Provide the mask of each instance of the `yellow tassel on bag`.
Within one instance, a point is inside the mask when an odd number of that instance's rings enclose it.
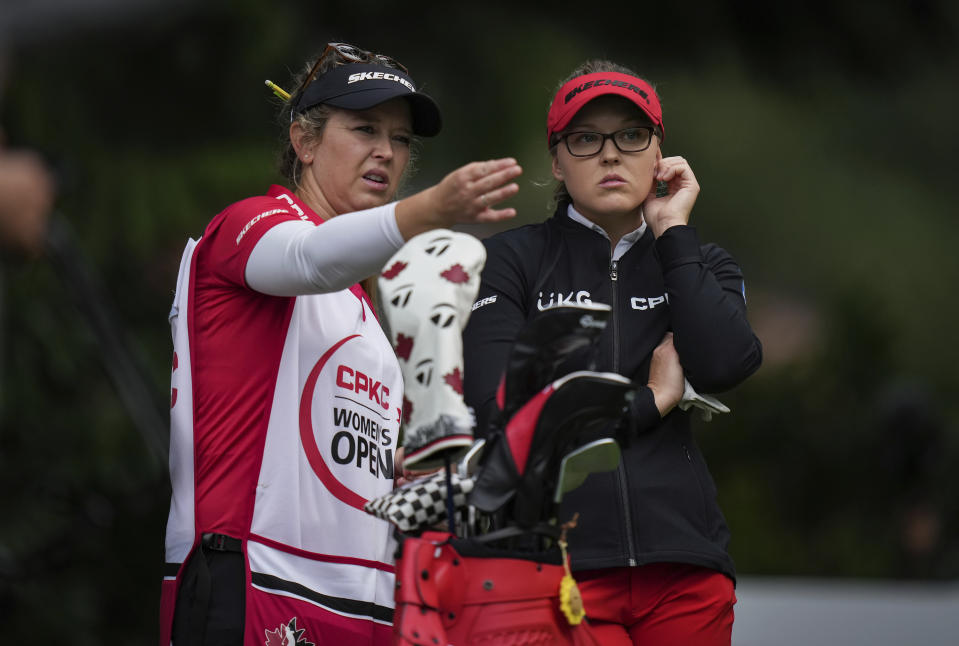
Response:
[[[562,556],[565,573],[561,580],[559,592],[560,609],[567,619],[570,625],[579,625],[586,615],[582,598],[575,580],[570,572],[566,536],[567,530],[575,527],[578,514],[577,512],[570,521],[562,526],[562,532],[558,541]]]

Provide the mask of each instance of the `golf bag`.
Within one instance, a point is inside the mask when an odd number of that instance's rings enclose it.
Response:
[[[444,454],[447,469],[409,483],[366,505],[367,511],[396,525],[400,541],[397,557],[394,626],[394,643],[406,646],[459,644],[595,644],[567,563],[565,535],[569,525],[556,518],[562,495],[582,483],[590,472],[617,468],[619,447],[609,436],[626,409],[636,385],[618,374],[583,371],[563,374],[563,365],[572,356],[593,351],[611,309],[606,305],[589,304],[554,307],[529,324],[515,341],[497,395],[498,411],[478,441],[455,447],[456,465],[435,434],[412,433],[415,454],[426,453],[418,447],[428,445],[433,464]],[[417,257],[415,244],[403,253],[404,274],[423,267],[432,272],[443,255],[445,265],[456,260],[456,239],[445,239],[440,247],[432,237],[421,245],[423,258]],[[394,317],[409,330],[409,304],[417,299],[415,291],[410,298],[387,298],[386,316],[391,323],[391,309],[404,309]]]
[[[598,644],[591,633],[567,563],[564,525],[558,524],[557,509],[563,493],[581,484],[590,471],[615,468],[619,460],[619,446],[602,431],[621,417],[632,384],[618,375],[585,372],[574,373],[553,382],[519,408],[502,429],[493,432],[473,477],[453,481],[458,493],[468,501],[467,516],[458,520],[459,531],[433,532],[404,536],[398,561],[394,621],[394,643],[406,646],[437,644],[576,644]],[[576,456],[587,456],[578,469],[570,467]],[[441,521],[440,506],[435,505],[432,521]],[[456,474],[462,477],[469,469],[468,465]]]

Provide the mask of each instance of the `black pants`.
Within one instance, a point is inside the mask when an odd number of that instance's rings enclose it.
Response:
[[[173,646],[243,646],[245,605],[245,568],[243,555],[238,552],[213,550],[207,547],[200,547],[191,556],[184,572],[176,604],[172,633]],[[208,590],[208,602],[203,600]]]

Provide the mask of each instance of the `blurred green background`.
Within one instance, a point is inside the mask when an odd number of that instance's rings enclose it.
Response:
[[[546,107],[557,82],[586,58],[605,57],[627,64],[655,83],[663,101],[668,136],[663,152],[688,158],[703,188],[692,218],[702,238],[726,247],[744,267],[751,320],[765,347],[765,365],[745,385],[721,396],[734,412],[697,428],[733,533],[731,550],[741,573],[884,579],[959,579],[959,350],[956,339],[959,228],[956,147],[959,142],[959,6],[947,0],[672,3],[437,3],[252,1],[0,0],[0,53],[6,61],[0,115],[8,146],[41,150],[58,174],[58,207],[140,363],[164,423],[172,349],[166,320],[183,243],[229,202],[264,191],[276,177],[277,102],[262,83],[268,78],[288,87],[291,71],[333,39],[393,55],[444,109],[444,132],[420,146],[420,161],[405,190],[414,193],[471,160],[514,155],[524,167],[516,224],[546,218],[552,186],[544,138]],[[74,644],[154,644],[169,487],[167,478],[121,401],[75,288],[44,259],[29,262],[8,253],[3,259],[0,457],[0,641],[15,644],[39,633]]]

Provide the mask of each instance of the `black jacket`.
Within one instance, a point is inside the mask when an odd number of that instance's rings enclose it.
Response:
[[[653,351],[668,330],[673,331],[675,344],[688,380],[700,393],[719,393],[738,385],[761,364],[761,345],[747,322],[742,272],[727,252],[713,244],[701,246],[693,226],[673,226],[655,240],[650,229],[617,261],[613,262],[608,238],[569,218],[564,203],[550,220],[500,233],[484,241],[488,254],[476,303],[464,335],[465,399],[477,412],[479,430],[495,409],[495,392],[517,331],[551,303],[587,300],[612,305],[613,311],[592,369],[617,372],[645,385]],[[637,434],[623,444],[619,470],[590,476],[584,485],[565,495],[561,519],[579,511],[580,520],[569,539],[574,570],[669,562],[689,563],[716,569],[734,578],[734,565],[726,551],[730,533],[717,503],[715,486],[691,432],[689,414],[676,408],[661,420],[649,389],[641,388],[634,406]]]

